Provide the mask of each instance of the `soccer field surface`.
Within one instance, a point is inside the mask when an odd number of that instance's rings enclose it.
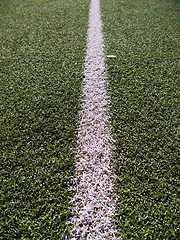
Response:
[[[179,13],[180,7],[177,1],[160,1],[156,0],[146,1],[117,1],[119,0],[112,1],[104,0],[102,3],[102,9],[107,53],[116,55],[117,59],[108,59],[107,64],[109,80],[109,89],[111,96],[112,121],[114,138],[116,141],[116,148],[114,156],[114,161],[117,177],[117,191],[120,197],[117,209],[117,221],[118,229],[122,229],[124,239],[177,239],[178,233],[178,223],[177,219],[178,211],[178,126],[179,122],[178,117],[179,93],[179,69],[178,65],[179,55]]]
[[[0,50],[1,56],[0,79],[0,106],[1,110],[0,127],[0,138],[1,168],[0,172],[1,190],[0,217],[1,215],[0,239],[4,240],[25,239],[67,239],[71,228],[68,222],[72,215],[70,202],[74,194],[70,189],[73,185],[77,139],[78,113],[81,107],[81,100],[83,75],[90,0],[0,0],[0,31],[1,39]],[[110,112],[111,116],[112,134],[115,141],[115,149],[113,153],[112,162],[117,179],[115,183],[118,199],[115,216],[116,226],[123,239],[153,239],[178,239],[178,166],[178,138],[179,74],[178,70],[179,46],[180,5],[178,0],[125,0],[101,0],[101,16],[102,20],[106,55],[113,55],[117,57],[106,59],[108,91],[111,101]]]

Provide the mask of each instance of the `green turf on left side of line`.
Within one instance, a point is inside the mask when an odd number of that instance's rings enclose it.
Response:
[[[1,180],[0,217],[1,221],[0,232],[0,239],[4,240],[25,239],[65,239],[70,228],[66,223],[70,216],[69,201],[72,194],[69,189],[74,168],[74,155],[76,144],[76,125],[78,118],[79,100],[86,44],[86,35],[88,20],[89,1],[76,0],[72,1],[58,0],[0,0],[0,21],[1,45],[0,52],[1,56],[0,79],[0,109],[1,113],[0,124],[0,176]]]

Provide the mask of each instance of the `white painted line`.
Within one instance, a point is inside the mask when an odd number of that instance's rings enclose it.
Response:
[[[76,193],[72,201],[73,207],[74,205],[73,212],[74,216],[71,220],[71,224],[73,224],[73,228],[71,232],[71,239],[90,240],[113,240],[121,239],[116,237],[116,231],[114,227],[113,215],[115,210],[115,202],[111,199],[115,198],[114,193],[114,188],[113,184],[114,176],[111,169],[110,163],[113,141],[111,135],[108,110],[109,110],[109,101],[106,90],[106,77],[104,57],[104,50],[100,12],[100,0],[91,0],[89,19],[89,24],[87,40],[87,52],[85,61],[84,80],[82,85],[83,95],[82,109],[80,113],[80,120],[78,132],[78,144],[79,146],[76,158],[76,175],[75,179],[76,187]]]

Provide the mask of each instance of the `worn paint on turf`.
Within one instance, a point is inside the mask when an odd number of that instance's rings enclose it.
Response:
[[[74,207],[73,210],[74,217],[70,220],[73,226],[71,233],[72,239],[87,239],[92,240],[99,239],[117,239],[114,227],[113,215],[115,210],[115,202],[112,200],[115,199],[113,181],[115,177],[112,172],[110,160],[112,155],[112,151],[113,141],[111,135],[109,120],[109,99],[106,90],[106,77],[102,28],[100,13],[100,0],[92,0],[90,5],[89,22],[89,26],[87,36],[87,50],[85,62],[84,79],[82,85],[83,94],[82,101],[82,109],[80,112],[80,121],[78,131],[78,152],[76,158],[76,174],[75,179],[76,189],[76,193],[72,201]]]

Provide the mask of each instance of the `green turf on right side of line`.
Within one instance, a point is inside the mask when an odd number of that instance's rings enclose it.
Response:
[[[178,127],[179,123],[178,118],[179,94],[179,68],[178,64],[179,56],[179,47],[180,5],[178,1],[174,0],[121,0],[101,0],[103,26],[106,48],[106,53],[116,55],[118,58],[108,58],[107,63],[109,87],[109,92],[111,96],[112,123],[113,127],[113,135],[116,141],[116,149],[114,155],[114,162],[116,171],[118,178],[116,182],[117,190],[119,197],[116,220],[117,226],[122,235],[124,240],[143,240],[178,239],[179,224],[178,219],[179,212],[178,187],[179,178],[178,171]]]
[[[29,239],[40,240],[66,239],[70,228],[66,223],[71,215],[69,203],[72,194],[69,190],[74,169],[74,154],[76,146],[76,125],[78,118],[79,101],[81,92],[81,83],[86,47],[86,36],[88,21],[89,1],[75,0],[70,1],[62,0],[0,0],[0,21],[1,45],[0,52],[1,56],[0,79],[0,109],[1,113],[0,124],[0,177],[1,181],[0,216],[1,221],[0,228],[0,240]]]

